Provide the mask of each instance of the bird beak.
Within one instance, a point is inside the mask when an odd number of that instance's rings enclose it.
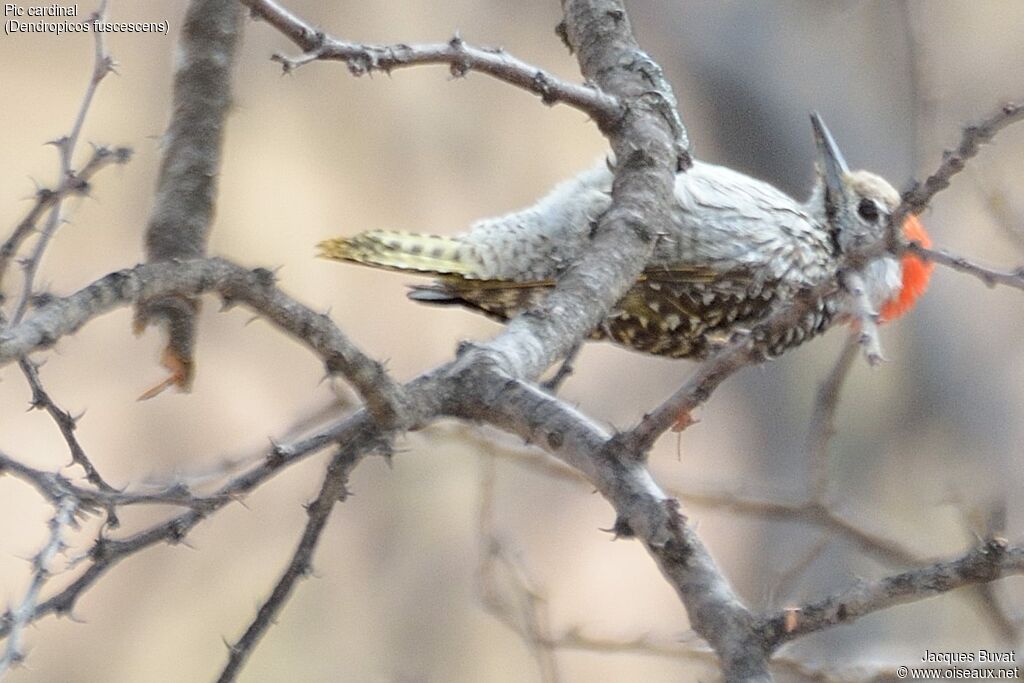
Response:
[[[843,177],[849,173],[849,168],[833,137],[818,112],[811,112],[811,120],[826,188],[826,200],[830,209],[836,208],[844,193]]]

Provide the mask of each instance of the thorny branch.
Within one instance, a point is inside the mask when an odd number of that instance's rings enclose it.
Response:
[[[904,242],[898,229],[906,215],[923,213],[937,193],[949,186],[951,179],[965,168],[968,161],[978,154],[982,145],[990,142],[999,131],[1014,123],[1024,119],[1024,106],[1019,101],[1007,103],[981,122],[964,128],[959,145],[955,150],[947,150],[938,169],[922,183],[916,183],[903,194],[902,203],[890,217],[888,233],[888,248],[895,253],[908,251],[928,261],[932,261],[979,278],[990,288],[1000,284],[1024,290],[1024,265],[1008,272],[995,270],[973,263],[967,259],[939,249],[929,249],[916,242]]]
[[[384,446],[383,435],[375,428],[365,414],[361,413],[289,444],[274,445],[255,465],[224,484],[214,493],[202,499],[202,504],[188,504],[189,509],[164,521],[122,538],[111,538],[101,535],[88,553],[86,569],[69,585],[37,606],[31,621],[35,621],[49,614],[65,615],[71,612],[79,596],[120,561],[144,549],[160,543],[180,543],[196,525],[227,504],[241,499],[284,469],[337,442],[343,442],[354,452],[364,455]],[[7,637],[9,626],[0,624],[0,637]],[[173,500],[140,500],[137,502],[177,502]]]
[[[62,222],[62,199],[73,191],[82,191],[84,187],[80,178],[76,180],[72,168],[72,158],[94,96],[100,83],[114,68],[115,62],[105,51],[104,32],[94,31],[94,62],[92,75],[70,133],[54,142],[58,149],[61,181],[50,209],[46,223],[36,242],[32,252],[23,264],[23,283],[21,296],[15,307],[12,319],[15,323],[24,316],[34,292],[34,280],[46,248]],[[32,212],[18,227],[8,241],[14,250],[31,228]],[[98,10],[88,20],[94,23],[104,19],[106,10],[106,0],[101,0]],[[94,153],[91,163],[95,162],[96,166],[90,174],[98,170],[102,163],[103,154]],[[120,155],[126,161],[127,155],[122,152],[114,155],[115,162]],[[39,204],[50,203],[41,200]]]
[[[960,143],[956,149],[946,151],[938,169],[927,178],[923,184],[916,183],[907,191],[903,193],[901,205],[890,215],[888,235],[889,239],[888,249],[896,253],[901,247],[900,233],[899,229],[907,215],[923,213],[937,193],[948,187],[952,178],[966,167],[966,163],[980,151],[981,145],[990,142],[999,131],[1024,118],[1024,104],[1009,102],[981,122],[964,128]]]
[[[266,462],[220,489],[201,510],[191,510],[166,522],[122,540],[100,539],[90,556],[94,562],[82,576],[64,591],[41,605],[37,611],[37,617],[56,611],[67,612],[79,594],[120,559],[157,542],[175,542],[181,540],[196,523],[237,496],[247,492],[270,477],[279,466],[292,462],[337,440],[365,452],[366,448],[381,447],[383,436],[361,413],[337,427],[294,446],[276,448]],[[600,452],[603,437],[594,433],[582,443],[575,441],[584,435],[575,423],[586,418],[555,399],[525,385],[505,384],[504,391],[525,392],[526,401],[544,401],[544,407],[517,406],[515,400],[484,400],[483,405],[507,405],[509,414],[504,419],[518,415],[548,416],[545,423],[508,424],[486,414],[472,413],[475,419],[485,419],[556,451],[556,455],[582,470],[592,481],[596,478],[606,482],[598,488],[617,501],[616,508],[630,510],[637,494],[643,496],[644,487],[653,484],[643,468],[631,467],[624,471],[618,469],[614,463],[586,462],[587,455]],[[437,399],[443,376],[440,370],[420,378],[404,389],[409,405],[422,406],[425,399]],[[461,386],[468,392],[456,391],[472,402],[476,391],[496,385],[488,380],[481,387]],[[139,265],[138,270],[166,267],[172,275],[174,265],[180,269],[187,264]],[[419,422],[435,413],[436,407],[420,414]],[[622,485],[637,477],[635,488],[621,489]],[[456,407],[452,414],[470,416]],[[92,295],[82,298],[96,300],[102,297]],[[601,472],[603,467],[613,467],[610,472]],[[195,293],[189,286],[182,290]],[[30,324],[35,318],[29,318],[24,324]],[[128,289],[138,293],[145,289]],[[210,288],[216,282],[205,282]],[[131,301],[121,301],[122,306]]]
[[[259,609],[256,617],[238,642],[229,647],[229,660],[218,679],[218,683],[228,683],[235,680],[245,661],[284,605],[299,579],[307,577],[312,572],[312,557],[335,503],[345,500],[348,494],[347,485],[349,473],[359,463],[360,455],[350,448],[343,448],[332,460],[326,472],[319,495],[307,508],[309,518],[299,543],[285,571],[275,586],[269,598]]]
[[[86,475],[86,479],[100,490],[108,493],[115,491],[101,476],[83,449],[75,434],[77,419],[57,405],[43,386],[38,371],[39,366],[29,359],[22,358],[19,362],[19,366],[28,381],[32,391],[32,397],[31,404],[33,408],[46,411],[57,425],[69,449],[73,463],[82,467]]]
[[[563,103],[583,111],[603,127],[613,126],[625,115],[618,99],[588,84],[580,85],[564,81],[507,53],[502,49],[481,48],[470,45],[457,35],[445,43],[418,45],[399,44],[391,45],[367,45],[343,41],[315,28],[272,0],[242,0],[254,17],[265,20],[305,51],[301,57],[291,58],[278,54],[273,57],[288,72],[315,60],[344,61],[353,75],[358,76],[380,72],[387,73],[400,68],[433,64],[447,64],[453,77],[462,77],[471,71],[484,73],[536,94],[547,105]]]
[[[48,211],[48,217],[31,253],[22,263],[24,279],[20,298],[15,306],[12,320],[15,324],[22,319],[30,304],[37,296],[34,290],[34,281],[46,249],[62,222],[62,202],[69,195],[88,195],[91,177],[107,165],[127,163],[132,151],[126,147],[111,148],[94,145],[92,155],[79,171],[73,171],[72,161],[88,113],[99,84],[115,67],[114,59],[106,52],[103,32],[94,31],[94,57],[92,74],[69,134],[55,141],[59,154],[60,181],[54,190],[44,189],[37,191],[35,204],[0,248],[0,304],[3,300],[2,280],[5,269],[24,241],[36,228],[37,221]],[[72,461],[83,468],[89,481],[103,491],[110,492],[115,490],[105,482],[88,457],[74,434],[76,420],[66,411],[60,408],[44,388],[38,372],[38,365],[26,356],[19,360],[19,366],[32,391],[32,407],[46,411],[56,423],[70,451]],[[106,0],[101,0],[99,7],[88,20],[93,24],[105,18]],[[116,526],[117,520],[114,508],[108,505],[108,523]],[[0,327],[6,322],[0,311]]]
[[[5,652],[0,659],[0,677],[24,659],[23,634],[26,627],[36,618],[38,598],[41,590],[51,574],[54,557],[66,547],[63,538],[65,530],[74,523],[74,516],[78,503],[74,497],[67,495],[56,504],[56,513],[49,523],[50,536],[46,544],[32,560],[33,571],[29,587],[16,607],[6,613],[0,621],[7,636]]]
[[[57,505],[62,499],[71,498],[78,502],[80,511],[86,512],[141,504],[182,506],[199,510],[210,509],[231,500],[215,496],[207,497],[195,494],[184,483],[149,492],[139,491],[92,490],[78,486],[61,474],[42,471],[24,464],[0,451],[0,473],[8,473],[28,483],[53,504]]]
[[[127,147],[110,148],[105,146],[94,146],[92,155],[82,168],[63,177],[54,189],[40,188],[36,193],[33,205],[8,238],[0,246],[0,285],[9,265],[25,240],[35,231],[40,218],[68,196],[88,194],[92,177],[108,165],[128,163],[133,151]]]
[[[832,626],[850,622],[873,612],[911,601],[918,600],[965,586],[986,582],[1014,574],[1024,574],[1024,547],[1008,545],[1005,539],[992,538],[959,558],[909,571],[872,582],[865,582],[846,591],[798,608],[765,616],[755,627],[761,635],[767,649],[772,650],[797,637]]]
[[[327,316],[316,313],[274,287],[274,274],[265,269],[248,270],[224,260],[215,259],[146,264],[112,273],[66,298],[47,300],[37,312],[19,324],[0,329],[0,366],[38,350],[51,347],[63,336],[75,332],[90,319],[115,308],[173,293],[197,295],[210,291],[218,291],[226,308],[238,303],[247,304],[280,328],[287,331],[322,356],[329,374],[340,374],[346,377],[360,393],[374,415],[385,421],[404,414],[400,389],[386,373],[382,365],[363,354]]]

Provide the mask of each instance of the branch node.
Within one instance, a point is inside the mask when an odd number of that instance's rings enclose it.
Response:
[[[256,282],[260,287],[265,288],[273,287],[276,283],[276,275],[272,270],[262,267],[258,267],[251,270],[251,273],[254,277]]]
[[[538,70],[533,77],[532,85],[535,91],[540,95],[542,103],[548,106],[552,106],[558,102],[557,98],[553,92],[550,79],[545,72]]]
[[[271,447],[266,457],[266,461],[269,467],[276,468],[295,455],[294,448],[288,445],[278,443],[271,439]]]
[[[620,516],[616,518],[612,529],[599,529],[602,531],[610,532],[613,536],[612,540],[627,539],[634,538],[636,535],[628,520],[624,517]]]

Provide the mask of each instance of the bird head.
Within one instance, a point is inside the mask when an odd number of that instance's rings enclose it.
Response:
[[[823,203],[825,217],[840,253],[849,253],[876,243],[884,238],[890,216],[900,203],[899,193],[882,177],[867,171],[851,171],[831,134],[818,113],[814,112],[811,117],[818,154],[820,179],[812,200]],[[892,272],[894,282],[886,282],[889,268],[884,263],[868,264],[867,272],[881,282],[873,283],[879,291],[879,313],[882,322],[893,320],[908,311],[927,287],[934,264],[925,262],[915,256],[907,254],[900,259],[898,273]],[[926,247],[931,245],[929,236],[916,216],[908,215],[901,226],[905,239],[915,241]]]

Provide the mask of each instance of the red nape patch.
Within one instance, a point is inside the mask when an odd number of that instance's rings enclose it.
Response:
[[[888,322],[901,316],[911,309],[917,300],[927,288],[934,267],[933,263],[923,261],[914,255],[906,255],[901,259],[902,279],[902,287],[897,296],[883,304],[880,314],[880,322]],[[914,216],[910,216],[905,219],[903,226],[904,237],[908,240],[917,242],[927,249],[932,244],[930,238],[920,221]]]

